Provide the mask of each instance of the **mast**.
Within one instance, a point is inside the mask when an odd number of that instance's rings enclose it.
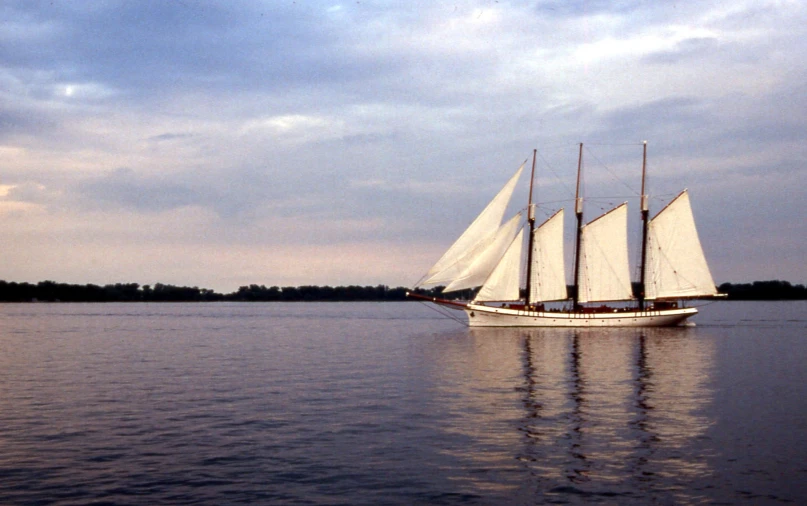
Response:
[[[534,149],[528,201],[528,211],[529,233],[526,278],[526,290],[525,303],[529,306],[530,302],[531,286],[532,268],[533,246],[535,230],[535,214],[532,201],[533,199],[533,188],[535,168],[536,163],[537,149]]]
[[[640,278],[638,299],[640,311],[645,309],[645,289],[646,279],[645,275],[647,256],[648,228],[649,214],[648,197],[646,193],[646,163],[647,141],[643,141],[643,148],[642,176],[641,185],[641,200],[640,205],[641,209],[642,231],[641,265],[640,270]]]
[[[577,226],[575,252],[574,279],[573,294],[573,310],[579,309],[579,286],[581,241],[582,231],[583,209],[582,199],[580,195],[581,176],[583,145],[582,141],[579,145],[579,153],[575,203],[575,212],[577,220]]]

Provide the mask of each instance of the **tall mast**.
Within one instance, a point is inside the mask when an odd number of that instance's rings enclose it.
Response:
[[[526,292],[525,301],[528,306],[530,303],[532,268],[533,247],[535,228],[535,215],[533,201],[533,190],[535,167],[536,163],[537,149],[534,149],[528,200],[528,211],[529,233],[526,278]]]
[[[647,141],[643,141],[643,148],[642,178],[641,185],[641,201],[642,239],[641,257],[640,278],[638,300],[640,309],[645,309],[645,287],[646,279],[645,275],[647,254],[648,228],[649,209],[648,202],[648,197],[646,193],[646,163]]]
[[[575,250],[574,280],[573,293],[573,309],[576,310],[579,308],[579,293],[578,295],[579,286],[581,241],[582,231],[583,209],[582,199],[580,196],[581,174],[583,149],[583,143],[579,143],[579,153],[575,203],[575,210],[577,221],[576,243]]]

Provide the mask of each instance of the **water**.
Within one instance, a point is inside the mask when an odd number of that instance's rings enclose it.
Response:
[[[0,305],[0,504],[583,504],[800,504],[807,500],[807,307],[805,303],[718,303],[704,308],[694,329],[584,330],[467,329],[417,303],[287,304],[42,304]]]

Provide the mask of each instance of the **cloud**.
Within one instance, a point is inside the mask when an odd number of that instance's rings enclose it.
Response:
[[[567,198],[576,165],[576,142],[586,142],[588,181],[625,193],[613,176],[633,178],[638,168],[640,141],[648,139],[654,191],[664,195],[690,186],[705,217],[706,250],[732,249],[737,238],[724,230],[748,227],[760,232],[759,252],[748,248],[724,275],[739,282],[766,271],[764,246],[788,237],[807,236],[803,228],[766,230],[763,220],[775,219],[777,209],[766,204],[764,217],[732,212],[732,206],[789,201],[781,212],[803,215],[804,203],[789,192],[805,185],[803,142],[806,70],[802,57],[807,11],[799,2],[695,2],[664,4],[630,1],[508,3],[471,0],[447,3],[305,2],[137,2],[112,0],[87,3],[10,1],[0,6],[0,224],[17,235],[0,250],[11,272],[58,279],[58,265],[72,265],[75,279],[92,268],[72,253],[99,243],[127,258],[201,251],[213,287],[232,283],[235,257],[261,263],[248,249],[283,251],[278,264],[302,249],[283,279],[317,282],[305,266],[317,265],[323,279],[392,284],[420,277],[406,273],[407,256],[423,249],[438,255],[536,146],[547,160],[539,164],[539,190],[548,208]],[[41,270],[29,263],[36,240],[60,244],[61,260],[43,258]],[[166,277],[187,275],[187,285],[200,270],[192,261],[165,267]],[[360,255],[364,268],[351,272],[347,258],[327,264],[313,255]],[[799,266],[782,261],[782,277],[799,282]],[[145,266],[132,261],[120,270],[133,276]],[[398,258],[393,280],[386,258]],[[771,173],[784,178],[788,187],[772,182]],[[42,232],[34,238],[18,223]],[[161,231],[151,237],[137,227]]]
[[[678,64],[685,60],[700,59],[718,46],[718,40],[716,37],[696,37],[682,40],[677,42],[672,49],[659,51],[645,55],[642,59],[643,62],[652,64],[656,63],[665,64]]]
[[[194,137],[194,134],[186,133],[172,133],[169,132],[161,134],[152,136],[147,139],[147,140],[155,142],[166,142],[180,140],[184,140],[189,139]]]
[[[136,210],[156,212],[187,206],[199,201],[199,192],[189,186],[162,178],[160,179],[139,177],[131,168],[120,168],[104,176],[80,183],[77,191],[79,200],[85,202],[114,204],[116,206]]]

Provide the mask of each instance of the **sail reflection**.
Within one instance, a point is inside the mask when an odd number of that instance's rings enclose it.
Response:
[[[705,414],[712,401],[713,392],[709,385],[710,374],[713,367],[714,353],[713,342],[700,340],[686,332],[677,334],[673,329],[647,329],[638,339],[637,375],[636,382],[638,416],[635,425],[641,436],[635,462],[647,485],[652,486],[659,481],[668,482],[673,479],[680,485],[672,491],[682,500],[689,499],[692,492],[682,484],[697,478],[703,478],[711,473],[706,457],[710,457],[698,442],[714,422]]]
[[[714,358],[712,341],[697,339],[697,331],[677,329],[504,329],[471,329],[469,339],[455,339],[450,363],[458,367],[444,372],[454,380],[443,387],[451,390],[446,408],[465,417],[447,431],[474,439],[475,453],[453,449],[453,456],[490,468],[502,469],[515,462],[521,467],[519,483],[487,473],[485,479],[475,478],[475,485],[485,488],[510,486],[524,489],[527,478],[536,495],[546,499],[566,493],[597,493],[618,494],[622,491],[662,492],[685,503],[694,499],[686,484],[711,473],[699,442],[713,421],[705,414],[713,396],[709,380]],[[470,355],[457,354],[461,342]]]
[[[521,406],[508,400],[517,401],[515,387],[522,382],[521,358],[519,353],[521,342],[519,334],[499,333],[492,339],[463,331],[441,334],[430,349],[429,377],[432,390],[423,394],[437,404],[441,414],[435,421],[435,448],[440,456],[428,463],[438,467],[436,474],[448,476],[459,490],[467,489],[469,494],[482,491],[486,493],[510,493],[515,486],[508,477],[512,475],[513,460],[512,449],[520,445],[522,435],[513,429],[523,415]],[[479,473],[465,473],[460,471],[469,465],[486,470]]]

